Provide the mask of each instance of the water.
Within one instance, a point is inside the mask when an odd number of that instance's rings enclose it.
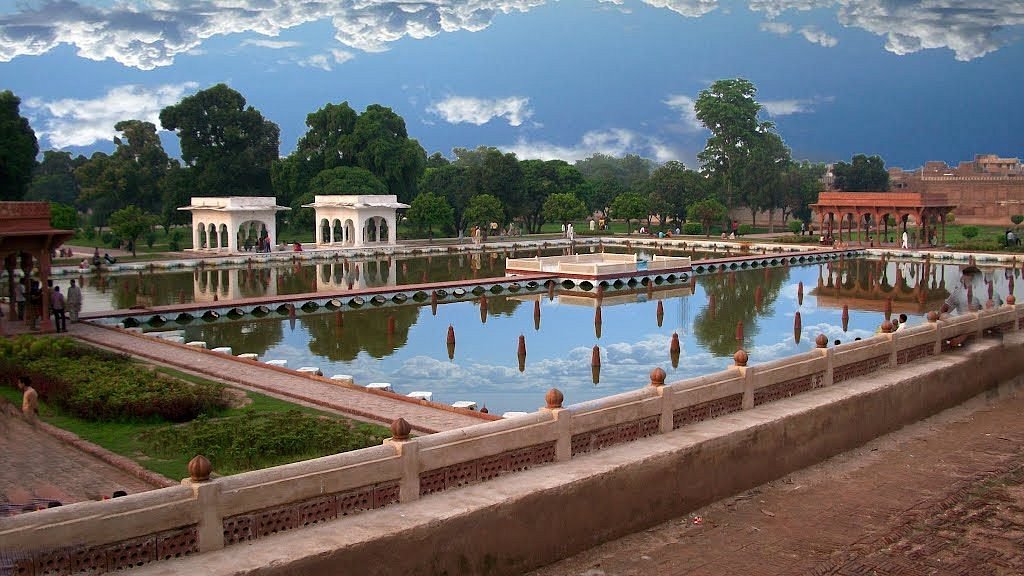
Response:
[[[429,389],[440,403],[471,399],[497,413],[513,410],[531,411],[542,405],[544,392],[553,386],[563,390],[568,404],[596,398],[646,385],[651,368],[661,366],[671,381],[718,371],[732,363],[732,355],[741,344],[736,340],[736,323],[743,322],[743,343],[754,364],[810,350],[818,333],[843,341],[872,336],[882,321],[885,299],[894,297],[894,316],[906,313],[912,326],[924,321],[924,314],[939,307],[959,278],[959,266],[855,260],[808,266],[746,270],[699,277],[692,289],[688,284],[657,292],[652,300],[643,291],[623,297],[609,295],[603,303],[600,336],[595,329],[595,300],[573,296],[488,296],[488,310],[482,323],[479,301],[441,304],[433,316],[430,306],[409,306],[344,311],[343,327],[333,312],[289,319],[278,316],[214,323],[194,322],[184,328],[186,340],[204,340],[209,347],[231,346],[235,354],[252,352],[263,360],[286,359],[289,367],[319,366],[326,375],[353,374],[357,383],[390,382],[398,393]],[[1006,271],[989,273],[996,294],[1006,298],[1009,280]],[[669,346],[673,332],[678,333],[682,351],[677,367],[670,362]],[[518,369],[517,346],[520,334],[526,336],[527,356],[523,372]],[[596,384],[591,366],[592,346],[601,346],[601,368]],[[453,358],[449,360],[445,337],[449,324],[454,327],[457,342]],[[541,301],[540,327],[534,327],[534,300]],[[843,330],[841,315],[844,302],[850,309],[848,326]],[[797,310],[803,318],[798,340],[793,325]],[[657,301],[662,300],[665,313],[660,327],[657,320]],[[798,282],[804,283],[803,304],[798,304]],[[394,318],[395,332],[388,335],[388,317]],[[1008,273],[1019,280],[1019,269]]]

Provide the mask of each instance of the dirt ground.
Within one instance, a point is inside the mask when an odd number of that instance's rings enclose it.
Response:
[[[597,547],[533,572],[529,576],[824,575],[1024,575],[1024,396],[1007,397],[1008,393],[999,398],[981,397],[837,457],[655,527]]]

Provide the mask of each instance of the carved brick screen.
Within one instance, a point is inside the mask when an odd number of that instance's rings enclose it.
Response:
[[[958,347],[950,343],[950,340],[962,336],[966,335],[966,338],[962,344],[965,345],[973,341],[976,337],[976,333],[972,332],[968,334],[963,334],[952,336],[948,339],[944,339],[941,344],[941,352],[943,353],[951,351],[957,349]]]
[[[573,457],[577,455],[599,450],[619,444],[630,442],[646,437],[658,434],[660,426],[660,416],[651,416],[635,421],[606,427],[591,431],[573,435],[571,442],[571,453]]]
[[[739,393],[724,397],[707,401],[675,410],[673,414],[673,430],[685,425],[719,417],[734,412],[741,411],[743,394]]]
[[[834,367],[833,372],[833,383],[837,384],[843,381],[871,374],[888,366],[890,361],[890,354],[883,354],[881,355],[844,365]]]
[[[155,561],[176,558],[199,552],[196,526],[161,532],[133,539],[100,546],[82,546],[30,552],[14,560],[13,574],[20,576],[43,576],[73,574],[101,574],[145,565]]]
[[[934,354],[934,343],[926,343],[897,351],[897,365],[903,365]]]
[[[399,481],[393,481],[359,488],[340,493],[322,496],[250,513],[227,517],[223,521],[225,546],[231,545],[267,536],[284,531],[323,522],[363,511],[382,507],[399,501]]]
[[[824,371],[813,373],[760,388],[754,391],[754,404],[755,406],[779,400],[814,389],[822,387],[824,383]]]
[[[470,484],[489,480],[508,473],[526,470],[538,465],[555,461],[555,441],[508,451],[499,454],[420,473],[420,494],[425,495]]]

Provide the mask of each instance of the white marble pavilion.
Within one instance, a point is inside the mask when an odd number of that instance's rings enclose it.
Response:
[[[190,205],[177,209],[192,212],[193,249],[217,252],[237,252],[246,246],[254,247],[259,239],[268,238],[270,247],[276,245],[276,213],[290,208],[277,205],[275,197],[192,197]]]
[[[397,201],[397,195],[316,195],[312,204],[302,205],[316,210],[316,243],[323,246],[334,245],[357,247],[384,244],[392,245],[396,244],[397,219],[396,210],[410,207]]]

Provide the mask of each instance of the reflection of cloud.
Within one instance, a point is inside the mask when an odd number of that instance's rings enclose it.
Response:
[[[689,131],[700,131],[703,127],[702,123],[697,119],[696,112],[694,107],[695,103],[694,99],[685,95],[671,95],[663,102],[668,106],[679,113],[685,129]]]
[[[834,47],[838,44],[838,40],[828,34],[824,31],[814,26],[804,26],[799,31],[802,36],[808,41],[822,46],[828,48]]]
[[[409,2],[401,0],[230,0],[185,0],[177,4],[163,0],[141,0],[90,5],[81,0],[42,0],[0,17],[0,62],[20,56],[44,54],[61,45],[72,45],[80,57],[95,60],[111,59],[131,68],[151,69],[172,64],[177,55],[195,50],[209,37],[248,33],[273,38],[285,30],[313,22],[331,21],[336,40],[350,47],[369,52],[386,50],[389,43],[405,38],[421,39],[456,31],[479,31],[489,27],[498,13],[525,12],[547,0],[435,0],[431,2]],[[899,55],[926,49],[947,47],[955,52],[957,60],[971,60],[998,49],[1008,40],[1000,35],[1007,28],[1024,24],[1024,2],[1013,0],[997,3],[968,0],[955,3],[917,0],[750,0],[750,9],[763,12],[771,20],[789,10],[835,9],[841,25],[861,28],[886,38],[886,49]],[[719,0],[643,0],[646,4],[688,17],[701,17],[717,9]],[[810,41],[830,48],[838,40],[816,28],[806,27],[799,32]],[[764,30],[782,34],[787,25],[771,22],[761,25]],[[287,46],[278,40],[253,40],[248,43],[278,48]]]
[[[618,157],[627,154],[638,154],[646,157],[655,156],[660,162],[678,158],[678,156],[666,158],[662,156],[674,154],[672,149],[666,146],[658,139],[637,133],[631,130],[619,128],[586,132],[578,143],[570,145],[562,145],[540,141],[529,141],[521,138],[513,144],[499,146],[502,150],[515,153],[519,159],[560,159],[570,162],[583,159],[596,153],[600,153]]]
[[[470,97],[452,96],[443,100],[433,103],[428,107],[428,111],[439,116],[451,124],[468,123],[479,125],[485,124],[496,118],[505,118],[510,126],[520,126],[524,120],[532,116],[533,112],[529,106],[529,98],[523,97],[511,97],[496,99],[486,99]]]
[[[70,146],[87,146],[99,141],[110,141],[117,134],[113,126],[121,120],[134,119],[151,122],[159,127],[159,111],[165,107],[177,103],[185,94],[193,91],[198,85],[192,81],[176,85],[166,85],[150,88],[134,85],[119,86],[111,89],[103,96],[92,100],[66,99],[50,101],[31,99],[25,103],[26,108],[34,115],[42,120],[41,129],[37,129],[37,133],[48,140],[51,146],[58,148]]]

